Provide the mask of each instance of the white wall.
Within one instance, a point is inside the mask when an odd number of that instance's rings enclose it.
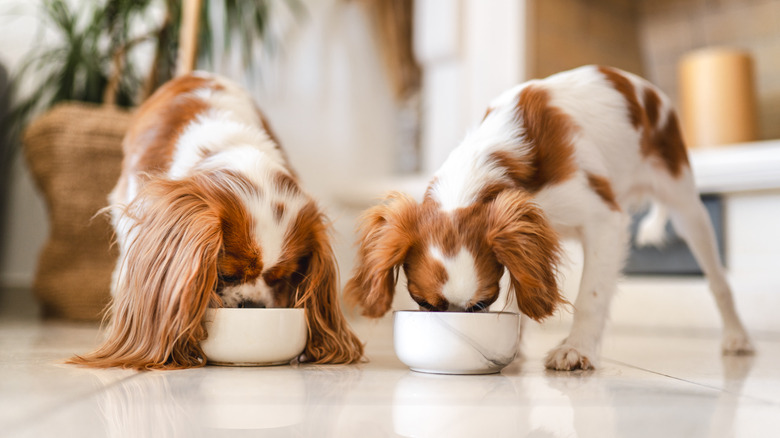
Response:
[[[321,198],[332,198],[347,188],[370,178],[380,178],[390,175],[394,168],[394,149],[397,142],[396,116],[397,111],[379,54],[373,29],[360,2],[345,2],[338,0],[312,0],[307,2],[308,16],[285,42],[284,54],[267,66],[265,85],[255,88],[258,100],[309,191]]]
[[[416,0],[415,5],[415,53],[423,68],[423,108],[422,125],[423,173],[429,175],[439,167],[469,129],[477,125],[485,113],[489,101],[506,89],[526,80],[526,15],[527,1],[495,0],[488,3],[478,0],[451,1],[447,0]]]
[[[48,235],[49,229],[44,202],[40,196],[20,155],[15,161],[11,174],[10,185],[7,189],[10,193],[6,210],[2,212],[4,216],[3,225],[4,229],[0,230],[3,234],[2,245],[0,249],[0,286],[15,287],[25,287],[31,285],[39,252]]]

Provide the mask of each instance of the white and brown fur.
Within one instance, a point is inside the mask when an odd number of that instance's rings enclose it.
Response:
[[[243,307],[305,307],[310,335],[302,359],[317,363],[354,363],[362,357],[362,345],[347,324],[339,308],[337,267],[330,242],[328,221],[314,200],[303,191],[278,142],[251,98],[234,84],[220,77],[197,73],[175,79],[162,87],[139,109],[123,142],[124,158],[120,179],[109,197],[111,215],[120,255],[114,274],[110,325],[106,341],[93,353],[72,358],[72,362],[97,367],[121,367],[141,369],[170,369],[202,366],[206,359],[198,343],[207,336],[202,323],[208,306]]]
[[[744,354],[754,351],[737,313],[717,250],[711,223],[697,193],[675,113],[667,98],[649,83],[634,75],[608,67],[586,66],[538,80],[532,80],[504,92],[491,103],[480,125],[468,134],[433,177],[421,204],[400,193],[390,194],[385,202],[366,211],[362,222],[357,265],[345,291],[349,298],[363,307],[365,316],[378,317],[390,310],[398,267],[404,268],[411,297],[424,309],[443,311],[463,310],[476,311],[488,308],[498,297],[500,279],[506,268],[519,310],[537,321],[551,315],[564,300],[558,292],[559,238],[574,237],[583,242],[584,268],[574,308],[574,322],[569,336],[546,356],[546,367],[559,370],[586,369],[596,366],[607,311],[626,257],[629,240],[629,212],[650,200],[660,206],[662,220],[644,224],[642,237],[658,234],[658,222],[665,222],[667,210],[677,232],[685,239],[706,275],[724,323],[723,351],[727,354]]]

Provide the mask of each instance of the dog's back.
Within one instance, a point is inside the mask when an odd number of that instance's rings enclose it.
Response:
[[[120,179],[110,198],[111,203],[127,203],[136,197],[141,177],[160,176],[173,179],[181,179],[216,153],[241,145],[247,145],[266,154],[266,162],[275,167],[284,167],[288,174],[292,172],[265,120],[248,94],[231,82],[222,77],[201,73],[196,73],[165,84],[140,107],[123,142],[124,159]]]
[[[481,124],[470,132],[438,172],[431,193],[441,201],[444,208],[454,209],[473,203],[484,186],[496,180],[508,180],[534,194],[539,202],[555,218],[558,205],[566,204],[569,216],[572,207],[594,193],[612,209],[630,209],[665,188],[658,185],[666,178],[687,180],[692,185],[688,161],[675,113],[668,99],[647,81],[628,73],[608,67],[586,66],[538,80],[530,81],[508,90],[492,101]],[[562,223],[570,221],[560,217]]]

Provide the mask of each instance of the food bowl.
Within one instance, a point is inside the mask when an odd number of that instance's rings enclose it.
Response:
[[[303,352],[307,341],[308,334],[304,309],[292,308],[209,308],[206,313],[205,324],[208,338],[200,343],[209,364],[233,366],[261,366],[287,364]]]
[[[394,315],[394,346],[396,354],[400,360],[414,371],[441,374],[486,374],[497,373],[514,360],[518,352],[519,342],[519,314],[508,312],[483,312],[479,313],[457,312],[397,311]]]

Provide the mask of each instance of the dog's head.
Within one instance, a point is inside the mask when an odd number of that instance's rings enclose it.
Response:
[[[362,219],[359,254],[355,271],[346,288],[347,297],[362,307],[366,316],[380,317],[390,310],[397,277],[397,269],[403,267],[407,279],[410,296],[424,309],[436,311],[479,311],[485,309],[496,300],[499,294],[499,281],[506,267],[511,279],[511,285],[521,312],[537,320],[551,315],[562,300],[557,286],[556,273],[559,251],[558,239],[542,213],[523,192],[511,189],[500,192],[494,197],[454,211],[442,211],[436,202],[427,197],[421,204],[399,193],[390,194],[384,203],[369,210]]]
[[[338,303],[338,276],[326,219],[314,202],[300,190],[292,177],[283,172],[273,176],[269,184],[263,187],[233,171],[214,170],[197,173],[183,180],[153,179],[146,182],[134,202],[124,208],[124,213],[134,224],[129,230],[113,305],[113,317],[108,340],[100,350],[75,362],[96,366],[118,366],[134,368],[182,368],[204,365],[204,356],[199,344],[206,336],[202,322],[208,306],[248,307],[300,307],[306,309],[309,338],[304,354],[305,360],[317,363],[348,363],[358,361],[362,355],[362,345],[346,324]]]

